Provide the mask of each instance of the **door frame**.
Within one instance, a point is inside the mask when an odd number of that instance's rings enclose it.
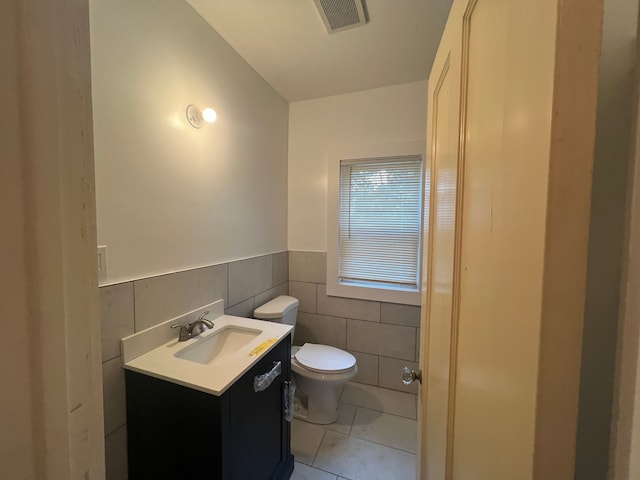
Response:
[[[88,0],[9,0],[0,6],[4,57],[2,101],[7,107],[0,129],[7,156],[0,166],[3,196],[11,201],[2,206],[3,226],[10,233],[2,237],[2,282],[6,283],[0,308],[3,318],[12,318],[1,353],[6,365],[15,365],[20,373],[20,385],[6,391],[7,415],[12,421],[2,437],[0,451],[6,474],[13,478],[105,478],[100,325],[96,255],[96,222],[92,127],[89,16]]]
[[[589,217],[591,189],[591,168],[594,150],[596,103],[603,6],[601,0],[584,5],[580,0],[557,1],[557,16],[553,78],[553,93],[550,132],[549,168],[543,278],[540,342],[535,410],[535,434],[532,479],[572,478],[574,466],[584,306]],[[462,227],[459,220],[464,210],[462,198],[458,195],[456,209],[456,229],[450,367],[450,390],[445,478],[452,478],[457,366],[460,258]],[[454,0],[447,28],[456,17],[465,25],[460,37],[463,44],[461,86],[459,166],[463,170],[458,176],[459,194],[464,193],[464,174],[466,126],[466,53],[469,49],[470,20],[473,9],[479,2],[475,0]],[[423,298],[421,366],[425,372],[428,367],[425,360],[429,337],[428,315],[430,302],[427,285]],[[424,478],[424,457],[418,463],[418,478]],[[431,261],[427,260],[427,279],[431,276]],[[431,214],[429,238],[433,236]],[[572,189],[565,188],[570,179]],[[422,433],[429,425],[421,425]],[[578,85],[576,78],[584,79]]]

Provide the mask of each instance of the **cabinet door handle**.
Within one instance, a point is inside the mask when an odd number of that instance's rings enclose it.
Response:
[[[254,377],[254,391],[257,392],[265,390],[269,387],[272,383],[282,372],[281,361],[276,361],[278,362],[274,362],[272,369],[268,372]]]

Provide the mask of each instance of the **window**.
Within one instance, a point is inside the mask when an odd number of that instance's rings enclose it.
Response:
[[[421,242],[422,230],[423,183],[422,158],[419,154],[371,159],[341,160],[339,164],[337,196],[337,245],[328,251],[328,294],[403,303],[419,303]]]

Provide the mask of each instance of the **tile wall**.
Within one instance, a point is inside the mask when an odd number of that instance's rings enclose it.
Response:
[[[289,294],[301,300],[294,343],[312,342],[325,344],[348,350],[357,358],[359,373],[353,381],[416,394],[416,385],[404,386],[400,380],[400,369],[405,365],[417,370],[419,342],[420,307],[326,296],[326,253],[292,251],[256,257],[234,262],[100,287],[102,337],[103,386],[107,480],[123,480],[127,478],[126,439],[126,416],[124,374],[121,364],[120,345],[121,338],[221,298],[225,299],[225,313],[240,316],[251,316],[254,308],[279,295]]]
[[[401,381],[401,368],[405,365],[417,370],[419,347],[420,306],[415,306],[326,296],[326,252],[289,251],[289,294],[301,300],[294,340],[295,345],[310,342],[331,345],[351,352],[357,359],[359,373],[353,381],[416,394],[418,385],[405,386]]]
[[[126,415],[124,373],[121,365],[120,338],[137,332],[221,298],[225,299],[225,313],[241,316],[251,316],[254,308],[279,295],[288,294],[288,252],[275,253],[239,261],[101,287],[100,292],[102,331],[102,354],[106,463],[108,480],[123,480],[127,478],[126,435]]]

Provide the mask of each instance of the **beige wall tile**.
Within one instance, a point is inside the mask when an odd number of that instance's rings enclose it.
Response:
[[[349,352],[356,357],[358,368],[358,373],[352,381],[372,385],[378,385],[378,356],[370,354],[352,351]]]
[[[371,321],[376,322],[380,322],[380,303],[371,301],[353,299],[337,297],[327,296],[325,284],[317,284],[317,313],[327,315]]]
[[[416,381],[409,385],[405,385],[401,379],[401,369],[405,366],[418,372],[418,363],[405,360],[401,360],[385,357],[379,357],[379,386],[409,393],[417,394],[419,383]]]
[[[228,306],[228,286],[227,282],[228,278],[228,264],[223,264],[202,268],[197,270],[200,277],[201,301],[201,305],[205,305],[221,299],[225,300],[225,306]]]
[[[400,304],[382,303],[381,306],[381,319],[382,323],[386,323],[416,327],[420,327],[420,307],[418,306]]]
[[[289,251],[289,281],[295,281],[317,283],[326,283],[326,252],[311,252]]]
[[[308,342],[333,346],[343,349],[346,349],[346,319],[328,316],[305,313],[299,313],[295,330],[294,344],[301,345]]]
[[[298,299],[300,303],[299,308],[299,312],[316,313],[316,283],[310,283],[294,281],[289,281],[289,294]]]
[[[108,435],[126,423],[126,407],[125,388],[124,371],[121,364],[121,358],[119,357],[106,362],[102,365],[103,377],[104,420],[105,435]]]
[[[121,355],[120,346],[120,339],[134,333],[134,293],[133,282],[119,284],[99,288],[100,298],[101,317],[102,361],[103,362],[113,359]]]
[[[289,295],[289,287],[288,282],[284,282],[264,292],[257,294],[254,298],[255,308],[256,308],[281,295]]]
[[[273,260],[272,255],[267,255],[234,262],[228,263],[229,275],[229,305],[234,305],[267,290],[273,286]]]
[[[254,297],[250,297],[250,298],[244,301],[225,309],[225,314],[230,315],[249,318],[253,318],[253,312],[256,307]]]
[[[127,443],[127,433],[126,426],[123,426],[105,437],[105,452],[106,474],[106,480],[127,480],[128,476]]]
[[[287,251],[273,254],[273,276],[272,285],[279,285],[289,280],[289,256]]]
[[[201,269],[191,270],[134,281],[135,301],[135,326],[136,332],[140,331],[199,307],[207,303],[203,298],[210,296],[204,292],[209,292],[211,282],[207,279],[203,280],[203,273]]]
[[[411,327],[399,326],[349,319],[347,329],[347,349],[360,352],[380,355],[395,358],[410,360],[415,360],[415,341],[416,329]]]

